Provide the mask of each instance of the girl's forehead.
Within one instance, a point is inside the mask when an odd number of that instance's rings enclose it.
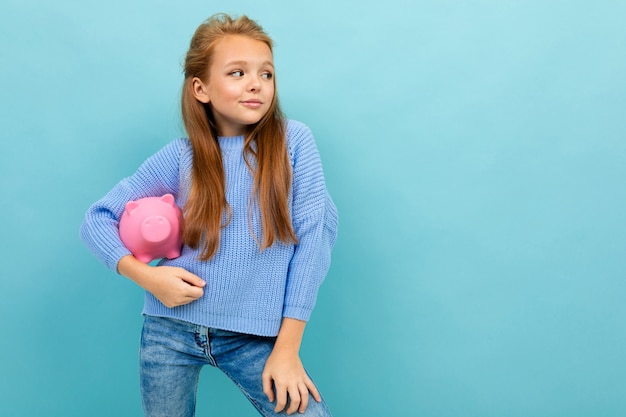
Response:
[[[213,56],[213,62],[223,64],[235,61],[273,63],[273,58],[271,49],[265,42],[241,35],[227,35],[218,41],[215,46]]]

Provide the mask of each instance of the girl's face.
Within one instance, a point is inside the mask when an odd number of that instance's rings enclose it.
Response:
[[[273,58],[269,47],[263,42],[239,35],[230,35],[219,40],[215,46],[212,63],[209,69],[208,79],[206,83],[197,77],[192,80],[194,95],[200,102],[210,103],[220,136],[236,136],[244,134],[247,126],[258,122],[269,110],[273,100],[275,88],[273,79],[274,73]]]

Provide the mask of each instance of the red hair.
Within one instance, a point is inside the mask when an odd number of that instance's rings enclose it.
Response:
[[[234,19],[224,14],[217,14],[208,19],[199,26],[193,36],[184,63],[185,78],[181,97],[182,117],[193,151],[193,162],[190,192],[184,208],[185,218],[183,229],[183,240],[189,247],[196,248],[202,245],[201,260],[207,260],[213,257],[218,249],[221,230],[230,220],[231,210],[225,195],[225,177],[219,145],[217,140],[218,132],[210,107],[198,101],[193,94],[193,78],[197,77],[204,81],[208,80],[215,44],[224,37],[231,35],[242,35],[266,43],[272,52],[273,42],[257,23],[245,16]],[[261,213],[263,239],[258,239],[261,250],[271,246],[276,239],[285,242],[297,242],[288,207],[288,199],[291,186],[292,176],[287,150],[284,117],[279,105],[276,90],[269,111],[255,124],[250,126],[245,135],[244,158],[254,177],[254,186],[249,204],[250,217],[256,200]],[[223,224],[224,213],[227,223]],[[256,163],[250,163],[252,157]]]

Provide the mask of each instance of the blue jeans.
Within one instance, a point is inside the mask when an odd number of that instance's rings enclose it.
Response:
[[[278,414],[274,413],[275,404],[269,402],[263,391],[262,374],[267,359],[273,349],[275,338],[250,335],[210,328],[172,319],[146,316],[142,332],[140,356],[140,380],[144,413],[146,417],[191,417],[195,416],[196,394],[201,367],[207,364],[221,369],[241,390],[262,416],[286,415],[285,411]],[[295,414],[312,417],[330,417],[331,413],[323,400],[319,404],[310,396],[305,414]]]

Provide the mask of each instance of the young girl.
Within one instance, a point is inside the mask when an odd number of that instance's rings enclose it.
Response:
[[[318,289],[327,272],[337,227],[337,211],[326,189],[319,155],[310,130],[301,123],[285,119],[278,105],[271,40],[256,23],[245,16],[236,19],[220,14],[207,19],[194,33],[184,64],[185,79],[182,94],[182,116],[189,139],[176,139],[144,162],[133,175],[123,180],[89,209],[80,230],[83,241],[102,262],[146,289],[140,360],[142,398],[145,416],[194,416],[196,392],[201,366],[208,364],[218,368],[233,380],[262,415],[304,413],[308,416],[331,416],[328,409],[303,366],[298,354],[305,326],[315,304]],[[181,256],[172,260],[162,259],[156,267],[139,262],[122,244],[117,227],[127,201],[156,195],[173,194],[184,213],[183,236],[184,244]]]

